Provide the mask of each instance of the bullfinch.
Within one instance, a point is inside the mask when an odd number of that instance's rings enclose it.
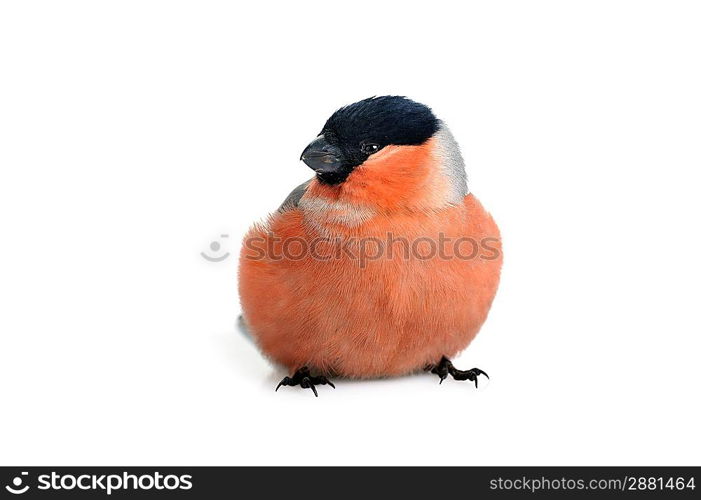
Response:
[[[254,225],[244,238],[239,264],[239,290],[244,324],[264,355],[290,372],[277,386],[300,386],[318,395],[316,385],[332,385],[331,377],[366,378],[397,376],[428,369],[443,379],[478,381],[482,369],[458,370],[449,360],[470,344],[485,320],[498,287],[502,260],[500,233],[492,217],[468,189],[463,158],[450,129],[426,106],[401,96],[372,97],[341,108],[332,114],[317,137],[304,150],[300,159],[316,173],[313,178],[293,190],[278,209],[265,222]]]

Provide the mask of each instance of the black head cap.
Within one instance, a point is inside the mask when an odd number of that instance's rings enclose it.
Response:
[[[316,141],[312,143],[302,155],[302,159],[315,170],[320,181],[330,184],[337,184],[344,181],[356,166],[360,165],[371,155],[389,145],[420,145],[429,139],[439,129],[439,121],[429,107],[401,96],[383,96],[368,98],[339,109],[328,119]]]

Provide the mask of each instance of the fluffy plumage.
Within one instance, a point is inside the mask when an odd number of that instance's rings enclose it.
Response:
[[[339,110],[329,119],[321,133],[343,151],[348,173],[342,181],[331,185],[316,178],[296,188],[265,224],[254,226],[245,237],[239,269],[240,294],[244,317],[253,336],[265,355],[292,370],[308,365],[312,372],[362,378],[406,374],[438,362],[444,356],[451,357],[469,345],[486,318],[498,285],[502,258],[499,231],[490,215],[467,189],[462,156],[448,128],[426,107],[402,97],[370,98]],[[332,258],[275,258],[291,250],[290,241],[316,244],[316,255]],[[466,259],[466,247],[455,246],[456,240],[479,245],[479,255]],[[370,140],[382,145],[375,153],[360,156],[360,146]],[[443,255],[426,258],[432,245],[447,240],[454,243],[442,245]],[[382,257],[359,259],[358,255],[378,255]]]

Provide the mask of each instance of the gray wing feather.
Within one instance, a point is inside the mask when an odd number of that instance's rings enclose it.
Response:
[[[242,315],[239,315],[237,323],[237,328],[238,326],[239,332],[248,340],[253,342],[253,338],[249,328],[248,327]]]
[[[299,201],[306,191],[309,185],[313,179],[310,180],[296,187],[287,197],[277,211],[282,212],[294,208],[298,206]]]

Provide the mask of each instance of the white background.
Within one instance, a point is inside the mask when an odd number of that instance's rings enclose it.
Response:
[[[577,2],[355,2],[2,2],[0,15],[0,464],[15,464],[532,464],[699,464],[700,251],[699,226],[701,175],[701,6],[696,2],[599,1]],[[503,280],[492,312],[479,337],[455,364],[486,369],[493,379],[482,388],[425,375],[373,382],[337,381],[337,390],[321,386],[319,398],[295,388],[272,392],[283,373],[272,368],[237,330],[236,254],[246,227],[275,209],[292,188],[311,176],[297,157],[334,109],[369,95],[401,94],[429,104],[451,128],[464,150],[471,188],[500,223],[505,245]],[[209,263],[198,255],[217,239],[234,255],[220,263]]]

